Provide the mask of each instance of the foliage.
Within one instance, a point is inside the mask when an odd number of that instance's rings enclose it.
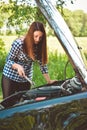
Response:
[[[33,0],[9,0],[9,3],[1,2],[4,0],[1,0],[0,5],[0,34],[8,34],[6,35],[15,34],[21,35],[25,34],[26,31],[32,22],[38,20],[36,21],[40,21],[44,23],[44,25],[48,26],[48,25],[46,20],[37,6],[29,4],[34,2],[31,1]],[[57,8],[60,12],[64,18],[68,25],[74,36],[87,36],[87,14],[80,10],[76,11],[73,11],[73,12],[69,10],[64,8],[64,4],[65,6],[67,2],[74,3],[74,0],[56,0],[56,6]],[[50,35],[51,33],[51,31],[48,31],[48,35]],[[53,35],[53,33],[51,34]]]
[[[61,12],[62,16],[64,12],[63,10],[64,6],[67,7],[67,2],[73,4],[74,4],[74,1],[76,0],[56,0],[56,8]]]
[[[1,38],[0,41],[0,72],[2,70],[5,63],[6,55],[5,46],[4,48],[5,45],[3,41],[2,40]]]
[[[74,36],[79,37],[83,36],[87,36],[87,14],[85,13],[81,10],[73,11],[73,12],[67,9],[64,9],[64,14],[63,15],[65,16],[63,16],[65,20],[68,25]]]
[[[84,52],[84,56],[85,56],[87,62],[87,52]]]
[[[2,73],[0,71],[0,102],[2,98],[2,92],[1,85],[1,81]]]
[[[1,26],[4,25],[5,25],[7,29],[7,34],[10,34],[8,33],[11,31],[15,32],[16,32],[16,34],[20,35],[24,33],[25,33],[25,30],[26,32],[28,26],[35,20],[43,22],[45,25],[46,21],[44,17],[41,13],[39,9],[37,7],[33,7],[26,4],[25,3],[23,4],[20,3],[20,5],[18,5],[17,1],[10,1],[10,3],[9,4],[3,3],[0,5],[0,13],[3,14],[4,18],[2,19],[4,20],[3,24],[1,20]],[[2,15],[0,16],[1,18],[2,16]],[[6,20],[3,19],[7,18],[6,19]],[[7,16],[4,16],[5,15]],[[8,30],[10,30],[10,31],[9,31]]]
[[[57,78],[55,79],[62,80],[68,78],[70,78],[74,76],[74,72],[72,67],[69,61],[67,56],[65,54],[61,54],[57,55],[59,54],[55,51],[55,53],[51,53],[49,56],[49,64],[48,65],[50,69],[50,74],[52,78]],[[68,61],[69,63],[68,65],[67,63]],[[67,64],[67,66],[65,65]]]
[[[67,60],[68,60],[66,55],[61,55],[60,53],[59,57],[56,51],[55,53],[50,53],[49,56],[48,66],[49,74],[52,80],[53,79],[61,80],[73,77],[75,74],[73,69],[70,63],[66,66],[68,67],[65,67],[67,62]],[[38,65],[37,61],[34,66],[34,72],[33,81],[35,81],[36,86],[44,84],[46,84],[46,82],[44,78],[43,79],[43,75],[42,75],[40,70],[38,66]]]

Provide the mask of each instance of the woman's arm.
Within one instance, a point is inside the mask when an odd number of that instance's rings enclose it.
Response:
[[[10,68],[11,66],[12,68],[12,66],[17,60],[18,54],[20,50],[20,46],[19,41],[15,40],[12,44],[12,46],[8,55],[6,61]]]
[[[49,74],[48,73],[44,73],[43,75],[48,84],[51,84],[55,82],[56,81],[58,80],[51,80]]]
[[[19,75],[23,77],[25,77],[24,69],[21,65],[17,63],[18,57],[18,55],[21,49],[21,41],[22,40],[18,39],[13,42],[13,43],[10,51],[7,58],[7,61],[6,61],[10,68],[17,70]]]
[[[43,65],[42,64],[41,60],[40,62],[39,60],[40,68],[40,69],[44,77],[48,84],[51,84],[55,82],[56,81],[58,80],[51,80],[48,72],[48,68],[47,64]]]
[[[26,77],[24,70],[24,68],[20,65],[16,63],[15,62],[12,66],[12,68],[17,70],[18,74],[22,77]]]

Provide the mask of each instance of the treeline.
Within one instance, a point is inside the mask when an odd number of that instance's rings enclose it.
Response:
[[[82,37],[87,36],[87,13],[85,13],[81,10],[71,11],[67,9],[64,9],[64,11],[63,16],[68,25],[74,36],[78,37]]]
[[[41,13],[39,9],[35,6],[31,6],[22,2],[19,4],[18,5],[17,1],[12,1],[10,0],[9,4],[2,2],[0,2],[0,35],[5,35],[3,34],[8,35],[20,35],[25,33],[28,27],[31,23],[32,22],[36,20],[38,20],[42,22],[43,22],[47,29],[48,35],[52,34],[50,30],[50,28],[46,20],[42,14]],[[59,7],[59,5],[57,5],[57,9],[59,10],[61,14],[64,18],[68,25],[74,36],[80,37],[87,36],[87,14],[82,11],[83,10],[71,11],[67,9],[62,8],[62,11]]]

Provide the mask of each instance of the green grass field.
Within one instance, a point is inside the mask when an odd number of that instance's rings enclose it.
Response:
[[[54,37],[50,36],[52,37],[47,37],[47,40],[48,52],[53,52],[58,51],[58,53],[65,53],[64,50],[63,50],[61,45],[56,37]],[[6,51],[8,52],[10,48],[12,43],[17,37],[18,36],[0,36],[0,38],[2,38],[5,44]],[[77,42],[79,45],[80,46],[81,46],[84,51],[87,51],[87,37],[77,37],[75,38]]]

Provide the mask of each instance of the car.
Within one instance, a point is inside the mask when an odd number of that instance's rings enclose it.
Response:
[[[86,67],[80,53],[79,48],[76,43],[72,34],[64,20],[61,15],[51,2],[47,0],[36,0],[37,5],[38,7],[46,18],[49,24],[50,24],[54,31],[56,36],[60,42],[65,51],[76,74],[75,77],[68,79],[57,81],[56,81],[52,84],[47,84],[40,86],[38,86],[28,91],[21,91],[14,94],[10,96],[3,100],[0,104],[0,130],[87,130],[87,74]]]

